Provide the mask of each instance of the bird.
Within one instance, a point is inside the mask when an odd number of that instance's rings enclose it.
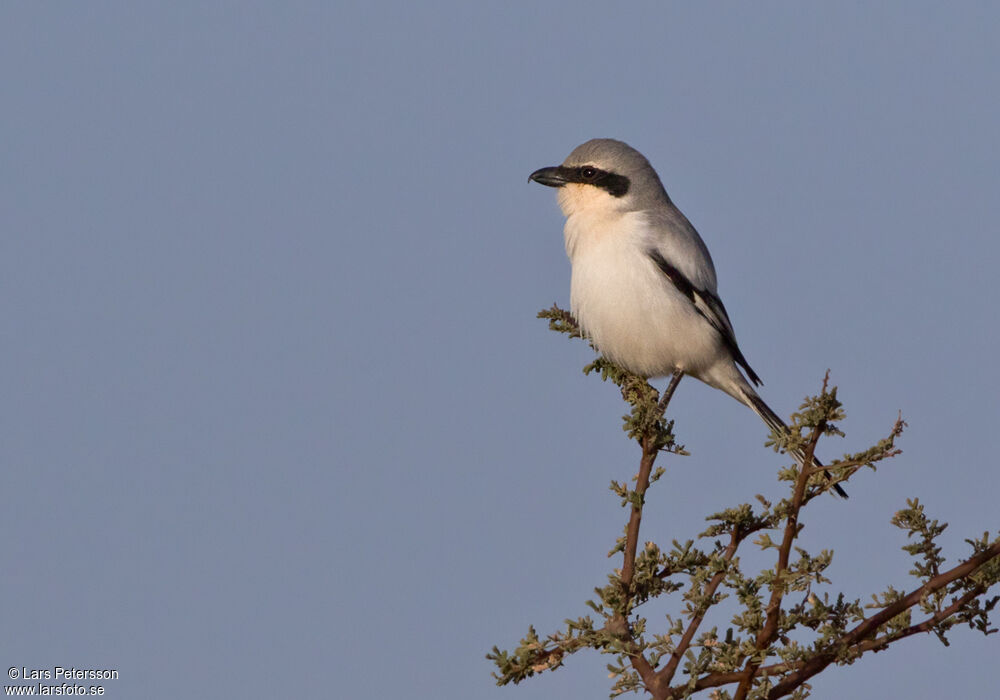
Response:
[[[608,360],[643,378],[690,375],[744,403],[773,431],[782,432],[787,426],[754,389],[762,383],[738,345],[732,323],[718,293],[716,271],[707,246],[685,215],[675,206],[650,162],[637,150],[622,141],[598,137],[576,147],[560,166],[543,167],[530,174],[529,180],[556,189],[559,206],[566,218],[564,229],[565,247],[571,266],[570,310],[584,334]],[[801,465],[806,457],[800,450],[792,454]],[[837,494],[847,497],[841,486],[834,484]]]

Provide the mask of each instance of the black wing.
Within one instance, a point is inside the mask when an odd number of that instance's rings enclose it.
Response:
[[[755,385],[761,385],[762,381],[749,365],[738,346],[734,331],[722,301],[714,293],[696,288],[679,270],[668,262],[657,249],[650,249],[648,253],[651,259],[678,290],[687,297],[706,320],[715,328],[730,351],[736,363],[745,370],[750,381]]]

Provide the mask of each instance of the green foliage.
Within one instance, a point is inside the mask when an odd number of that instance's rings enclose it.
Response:
[[[906,532],[916,585],[909,593],[890,587],[872,595],[868,606],[829,590],[833,551],[812,552],[795,545],[804,508],[815,498],[859,471],[900,453],[894,445],[906,424],[898,418],[884,440],[821,468],[784,467],[778,479],[792,483],[788,495],[773,503],[758,494],[755,505],[744,503],[707,516],[708,526],[694,539],[672,541],[668,550],[651,541],[638,547],[639,525],[648,487],[665,474],[654,462],[659,453],[687,454],[675,441],[672,422],[663,417],[666,401],[643,379],[600,357],[583,369],[617,385],[631,410],[623,419],[624,431],[641,446],[640,472],[633,485],[612,480],[610,488],[629,514],[629,523],[607,556],[623,555],[622,567],[614,569],[586,604],[595,614],[566,620],[564,629],[541,638],[533,627],[511,652],[494,647],[489,655],[498,685],[517,683],[537,673],[561,667],[566,656],[586,648],[616,657],[607,667],[612,679],[611,698],[632,691],[645,691],[657,699],[685,698],[710,688],[712,698],[806,698],[810,691],[809,679],[834,664],[846,664],[916,633],[933,633],[946,645],[946,633],[959,623],[986,634],[994,633],[989,616],[1000,598],[985,596],[1000,580],[1000,536],[969,539],[971,554],[948,570],[938,539],[947,526],[928,517],[916,498],[892,517],[891,523]],[[821,437],[845,437],[837,425],[846,415],[835,389],[825,381],[819,395],[808,397],[791,418],[788,431],[772,434],[768,446],[795,454],[810,454]],[[775,552],[775,565],[753,574],[744,569],[737,554],[747,540],[762,552]],[[652,630],[639,612],[648,601],[664,598],[675,602],[675,614],[667,615],[665,629]],[[571,315],[555,306],[539,314],[553,330],[581,339],[581,331]],[[705,619],[722,605],[731,611],[725,633]]]

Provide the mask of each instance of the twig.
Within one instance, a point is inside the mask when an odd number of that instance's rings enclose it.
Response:
[[[745,677],[745,671],[712,673],[697,679],[693,685],[684,684],[671,687],[665,694],[666,698],[676,697],[684,692],[690,692],[737,683]],[[804,662],[781,662],[770,665],[759,667],[756,672],[757,676],[779,675],[798,668]]]
[[[642,455],[634,492],[638,498],[633,502],[626,534],[626,540],[621,578],[622,584],[626,591],[630,592],[633,576],[645,492],[648,488],[652,468],[658,453],[655,444],[654,435],[648,434],[643,436],[641,443]],[[665,412],[670,399],[683,376],[683,372],[675,372],[663,396],[658,403],[658,410],[661,415]]]
[[[679,370],[674,373],[668,386],[665,390],[658,404],[658,411],[661,416],[665,413],[666,409],[684,374],[682,371]]]
[[[901,639],[930,630],[936,625],[960,611],[962,607],[983,593],[983,587],[975,587],[954,600],[949,606],[921,622],[879,639],[866,639],[850,646],[847,651],[859,653],[882,649]],[[698,678],[693,685],[684,684],[671,687],[664,693],[664,697],[675,697],[683,693],[728,685],[742,681],[746,676],[746,670],[741,671],[712,673]],[[754,676],[771,676],[800,671],[812,663],[811,659],[806,661],[783,662],[758,667]],[[808,678],[797,674],[788,676],[773,688],[768,697],[775,699],[791,692]],[[904,600],[914,600],[911,604],[901,609],[895,603],[891,612],[881,611],[876,616],[884,622],[919,602],[927,591],[921,588],[907,596]],[[962,578],[995,556],[1000,556],[1000,547],[994,547],[995,552],[984,560],[978,554],[975,559],[964,562],[955,568],[962,571],[956,578]],[[847,635],[833,643],[832,648],[843,648]],[[823,667],[836,660],[836,652],[830,652],[828,662]],[[954,569],[944,575],[954,573]],[[818,673],[822,668],[809,675]],[[937,587],[943,587],[947,582]]]
[[[772,688],[768,695],[769,700],[775,700],[789,693],[813,676],[820,672],[836,660],[838,650],[851,647],[877,634],[880,627],[901,613],[920,602],[924,597],[941,589],[953,582],[970,575],[977,569],[994,558],[1000,555],[1000,540],[964,562],[932,579],[906,596],[883,608],[880,612],[867,618],[832,645],[829,652],[815,656],[803,664],[801,668],[784,679]],[[927,624],[928,630],[934,621],[926,621],[916,627]],[[926,630],[914,630],[911,634]]]
[[[656,437],[651,431],[644,435],[641,441],[642,455],[634,492],[636,497],[633,501],[626,533],[622,571],[620,578],[626,600],[623,608],[627,609],[632,596],[632,586],[635,569],[635,564],[645,493],[649,486],[652,469],[659,451],[656,442]],[[647,687],[652,688],[657,684],[657,674],[648,660],[642,653],[637,651],[629,656],[633,667],[640,676]],[[673,376],[667,388],[657,404],[659,415],[663,415],[683,375],[679,370]],[[616,621],[627,625],[627,620],[620,616]]]
[[[703,597],[707,601],[703,609],[692,617],[682,638],[673,652],[665,667],[657,673],[657,683],[660,687],[670,683],[683,656],[687,651],[704,618],[705,613],[711,605],[711,599],[728,572],[726,567],[715,573],[703,591]],[[722,558],[727,564],[731,561],[743,539],[743,535],[735,527]]]
[[[965,605],[985,592],[984,587],[974,587],[954,600],[952,604],[920,623],[912,625],[904,629],[881,638],[867,640],[852,647],[852,651],[864,652],[881,649],[898,640],[912,635],[929,631],[937,624],[945,620],[960,610]]]
[[[782,542],[779,548],[778,561],[775,568],[775,576],[771,585],[771,597],[767,607],[766,620],[755,641],[755,648],[761,652],[765,652],[777,634],[781,611],[781,606],[785,590],[784,575],[787,570],[792,545],[798,534],[798,516],[802,506],[811,470],[803,465],[811,464],[817,443],[826,426],[826,421],[820,421],[813,430],[806,448],[803,463],[798,475],[789,512],[787,516]],[[751,688],[756,672],[764,660],[763,656],[755,655],[748,660],[733,700],[745,700]],[[824,392],[827,387],[824,379]]]

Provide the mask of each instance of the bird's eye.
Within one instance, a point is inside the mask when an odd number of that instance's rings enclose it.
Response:
[[[581,170],[581,175],[584,179],[588,180],[592,180],[597,176],[598,172],[596,168],[589,166],[584,166]]]

